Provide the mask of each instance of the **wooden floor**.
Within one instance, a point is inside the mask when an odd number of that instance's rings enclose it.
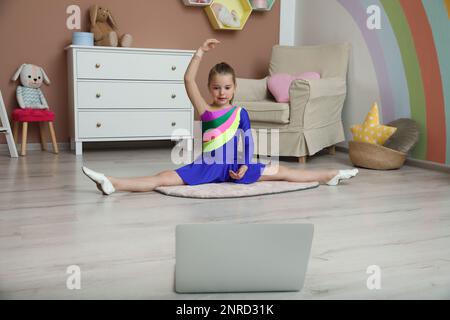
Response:
[[[83,164],[111,175],[132,176],[151,174],[178,166],[170,164],[170,149],[137,149],[132,151],[116,150],[88,151],[78,158],[66,152],[58,155],[35,151],[19,159],[10,159],[6,154],[0,154],[0,298],[9,299],[277,299],[450,299],[450,174],[405,166],[401,170],[388,172],[361,170],[357,177],[337,187],[322,186],[311,190],[242,199],[204,200],[169,197],[154,192],[142,194],[116,193],[109,197],[102,196],[79,169]],[[174,292],[174,232],[176,224],[193,223],[314,223],[315,233],[304,289],[300,292],[284,293],[179,295]],[[300,168],[347,168],[351,166],[346,154],[339,153],[335,156],[323,155],[313,158],[305,165],[289,162],[283,164]],[[81,290],[68,290],[66,268],[77,264],[81,269]],[[366,268],[377,264],[381,269],[381,290],[368,290]]]

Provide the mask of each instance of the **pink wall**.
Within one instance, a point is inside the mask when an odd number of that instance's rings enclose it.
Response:
[[[0,53],[0,86],[9,115],[16,106],[15,90],[18,84],[9,80],[21,63],[32,63],[43,67],[52,82],[51,86],[44,86],[43,91],[51,108],[56,114],[55,126],[58,142],[68,142],[67,72],[64,47],[70,44],[72,31],[66,28],[66,7],[75,4],[81,7],[82,15],[82,24],[81,31],[89,31],[88,10],[93,3],[107,6],[116,18],[120,31],[133,34],[134,40],[133,47],[180,49],[194,50],[207,38],[213,37],[222,41],[222,45],[215,51],[205,57],[198,78],[203,94],[207,96],[206,81],[208,70],[217,62],[225,61],[231,64],[236,70],[238,77],[261,78],[265,76],[269,61],[272,46],[279,42],[279,22],[280,10],[278,0],[270,13],[253,12],[243,31],[216,31],[212,29],[206,15],[201,8],[189,7],[184,6],[181,0],[150,1],[146,0],[111,0],[100,2],[81,0],[0,0],[0,37],[2,41]],[[31,126],[28,139],[30,143],[39,141],[37,127]],[[5,143],[4,137],[0,137],[0,143]]]

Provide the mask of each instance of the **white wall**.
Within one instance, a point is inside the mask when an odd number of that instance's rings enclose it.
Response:
[[[296,16],[297,12],[296,8],[297,2],[296,0],[281,0],[280,9],[280,36],[279,45],[288,45],[292,46],[295,45],[296,37],[296,30],[295,26],[296,22]]]
[[[347,140],[352,139],[349,129],[351,125],[362,122],[369,109],[374,101],[380,101],[377,79],[372,61],[367,47],[358,27],[346,10],[336,0],[282,0],[281,17],[292,17],[290,10],[295,9],[295,21],[281,19],[280,34],[280,42],[288,40],[293,36],[295,37],[292,45],[311,45],[329,43],[350,42],[352,47],[348,77],[348,93],[343,112],[343,119]]]

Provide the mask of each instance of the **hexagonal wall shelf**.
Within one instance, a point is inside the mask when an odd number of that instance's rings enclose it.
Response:
[[[217,30],[242,30],[244,27],[253,9],[249,1],[250,0],[214,0],[211,5],[205,8],[205,12],[206,12],[212,26]],[[233,11],[235,11],[239,20],[239,25],[234,26],[233,23],[237,21],[232,21],[227,24],[227,16],[230,17],[229,14]],[[218,14],[219,10],[224,10],[219,17]]]
[[[202,7],[209,6],[212,2],[212,0],[182,0],[185,5],[188,6],[193,6]]]
[[[258,11],[270,11],[272,8],[276,0],[250,0],[253,10]]]

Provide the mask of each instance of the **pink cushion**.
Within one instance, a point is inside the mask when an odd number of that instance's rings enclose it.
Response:
[[[37,109],[27,108],[23,109],[19,108],[17,108],[12,112],[12,117],[13,121],[20,122],[33,122],[54,121],[55,116],[53,112],[46,109]]]
[[[268,89],[274,97],[277,102],[285,103],[289,102],[289,89],[291,84],[294,80],[301,79],[307,80],[316,79],[320,79],[320,74],[316,72],[304,72],[299,75],[295,76],[283,73],[273,74],[268,80]]]

